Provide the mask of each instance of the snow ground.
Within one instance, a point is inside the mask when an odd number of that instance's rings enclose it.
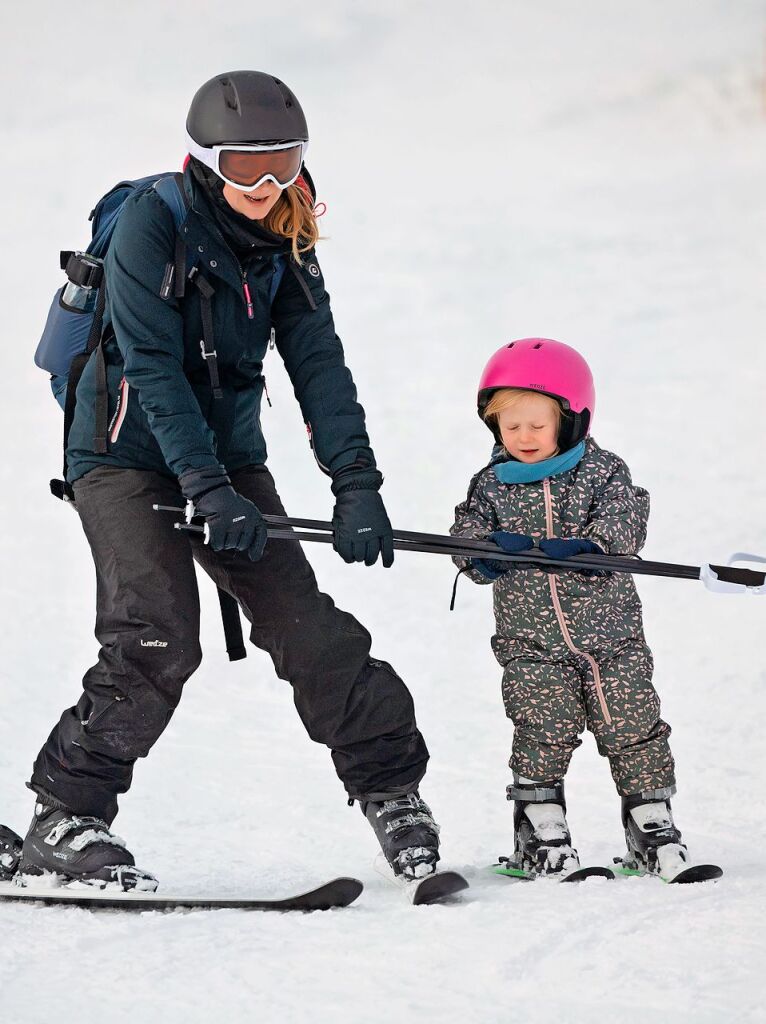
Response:
[[[40,744],[94,657],[92,568],[76,518],[47,496],[47,480],[58,471],[60,416],[31,357],[58,274],[56,250],[86,242],[84,213],[114,180],[175,166],[182,155],[182,118],[196,85],[221,69],[253,66],[275,71],[302,97],[313,133],[310,166],[329,209],[320,256],[386,483],[384,494],[395,526],[443,532],[471,474],[486,460],[488,436],[473,412],[475,382],[487,355],[507,339],[536,333],[578,346],[591,362],[599,385],[595,438],[625,458],[654,501],[647,557],[693,564],[766,547],[763,439],[766,116],[763,60],[766,8],[760,0],[588,0],[352,3],[344,0],[224,9],[201,2],[23,6],[3,0],[3,172],[0,213],[5,350],[0,399],[4,520],[0,604],[5,630],[0,729],[0,820],[23,830],[32,810],[23,781]],[[168,732],[138,771],[117,828],[167,891],[274,894],[342,873],[357,875],[367,888],[354,909],[305,917],[216,914],[123,916],[17,906],[0,906],[0,1017],[5,1024],[50,1021],[225,1022],[580,1022],[644,1019],[702,1024],[761,1021],[764,883],[758,852],[764,844],[764,602],[715,596],[688,582],[640,579],[647,631],[679,770],[676,816],[695,857],[725,866],[721,884],[672,889],[646,879],[560,888],[509,883],[484,868],[511,843],[511,812],[504,799],[511,731],[501,708],[488,590],[461,584],[456,612],[448,613],[451,564],[425,555],[400,556],[392,570],[351,568],[321,548],[309,552],[323,587],[372,629],[375,653],[392,661],[412,688],[433,761],[422,790],[443,825],[444,862],[469,874],[473,886],[459,907],[411,908],[371,868],[376,842],[356,809],[348,809],[326,753],[305,738],[285,687],[259,652],[232,667],[225,660],[212,587],[205,585],[204,659]],[[329,492],[311,459],[287,378],[276,360],[267,370],[274,409],[264,411],[273,471],[292,514],[328,517]],[[584,862],[604,862],[621,849],[618,803],[605,765],[587,736],[568,776],[570,823]]]

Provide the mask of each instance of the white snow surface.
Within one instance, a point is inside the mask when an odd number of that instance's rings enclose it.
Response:
[[[187,104],[200,83],[223,69],[259,67],[283,77],[301,97],[313,133],[308,163],[328,208],[320,256],[397,527],[444,533],[491,441],[473,406],[478,375],[489,354],[509,339],[538,334],[568,341],[591,361],[599,390],[594,437],[626,460],[653,498],[646,557],[690,564],[722,560],[734,549],[766,553],[766,481],[764,474],[766,179],[765,4],[760,0],[527,0],[351,2],[214,5],[200,1],[22,5],[2,0],[2,135],[2,508],[0,820],[23,832],[34,807],[24,783],[41,744],[95,658],[93,568],[76,516],[47,495],[47,480],[58,473],[61,416],[32,357],[59,274],[58,249],[85,246],[92,203],[116,181],[179,166]],[[322,586],[372,630],[374,655],[390,660],[410,685],[432,760],[421,791],[442,824],[444,865],[464,872],[472,884],[458,905],[415,908],[374,872],[375,838],[356,807],[349,810],[326,751],[307,740],[285,685],[259,651],[233,666],[226,661],[213,586],[203,579],[205,659],[164,737],[138,769],[116,824],[142,867],[160,876],[162,892],[279,895],[346,873],[363,879],[366,891],[350,910],[303,916],[232,912],[132,915],[0,905],[0,1017],[5,1024],[61,1020],[128,1022],[482,1022],[581,1022],[644,1019],[702,1024],[761,1021],[764,926],[764,599],[710,594],[693,582],[639,577],[646,629],[677,762],[679,789],[673,811],[694,859],[724,866],[721,883],[673,888],[648,878],[567,886],[516,883],[487,873],[486,865],[511,848],[512,814],[505,797],[512,730],[502,711],[499,668],[491,655],[491,590],[461,582],[456,611],[448,613],[452,563],[432,555],[399,556],[392,569],[351,567],[318,545],[308,551]],[[286,373],[273,353],[266,369],[273,406],[263,411],[273,473],[291,515],[330,518],[330,488],[315,467]],[[583,863],[606,863],[623,848],[618,805],[608,769],[587,735],[567,778],[570,826]]]

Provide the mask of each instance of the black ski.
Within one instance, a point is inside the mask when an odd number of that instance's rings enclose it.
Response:
[[[234,909],[257,911],[311,911],[345,907],[354,902],[363,890],[363,883],[353,878],[339,877],[307,892],[282,898],[268,899],[166,896],[134,890],[127,892],[98,889],[76,883],[77,887],[65,886],[56,888],[23,886],[13,882],[0,882],[0,900],[57,905],[71,905],[94,910],[103,909],[140,912],[151,911]]]
[[[138,890],[124,891],[102,888],[77,882],[55,886],[34,883],[33,875],[28,877],[29,884],[20,884],[19,880],[13,880],[21,855],[22,839],[8,827],[0,825],[0,900],[76,906],[92,909],[117,909],[127,911],[160,911],[210,909],[235,909],[269,911],[310,911],[346,907],[355,901],[363,890],[363,883],[353,878],[339,877],[306,892],[282,898],[272,899],[165,896]]]

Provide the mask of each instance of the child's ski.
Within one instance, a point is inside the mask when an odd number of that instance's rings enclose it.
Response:
[[[617,875],[625,877],[654,877],[668,884],[687,884],[715,880],[721,878],[723,874],[723,870],[719,865],[705,864],[692,865],[682,869],[674,875],[668,876],[628,866],[619,858],[615,858],[612,870]]]
[[[410,902],[414,905],[426,905],[440,902],[467,888],[469,884],[463,876],[453,871],[437,871],[422,878],[409,881],[402,877],[395,874],[381,852],[376,858],[374,864],[376,871],[392,884],[404,892]]]
[[[493,865],[491,869],[494,873],[508,877],[526,881],[535,881],[542,878],[549,878],[561,883],[570,882],[580,882],[592,877],[601,877],[609,879],[615,879],[615,873],[609,868],[597,865],[578,868],[566,873],[537,874],[512,866],[509,861],[504,862],[501,858],[501,862]]]

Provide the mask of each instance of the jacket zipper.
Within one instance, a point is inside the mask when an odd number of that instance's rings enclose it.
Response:
[[[248,318],[252,320],[254,317],[254,308],[249,287],[244,269],[240,266],[240,272],[242,277],[243,291],[246,304]]]
[[[109,439],[111,443],[115,443],[118,439],[121,428],[127,413],[129,393],[129,385],[124,376],[120,383],[120,389],[116,409],[108,428],[109,432]]]
[[[306,422],[306,427],[310,445],[313,454],[316,462],[322,472],[331,477],[332,475],[328,467],[321,462],[317,454],[314,444],[312,427],[310,422]]]
[[[573,642],[566,623],[558,592],[555,575],[548,573],[548,582],[556,615],[565,643],[571,652],[586,659],[592,671],[596,692],[603,717],[607,725],[611,725],[612,721],[603,691],[599,666],[595,658],[591,655],[578,649]],[[546,538],[551,539],[554,535],[554,530],[552,500],[549,478],[544,478],[543,482],[546,516]]]

